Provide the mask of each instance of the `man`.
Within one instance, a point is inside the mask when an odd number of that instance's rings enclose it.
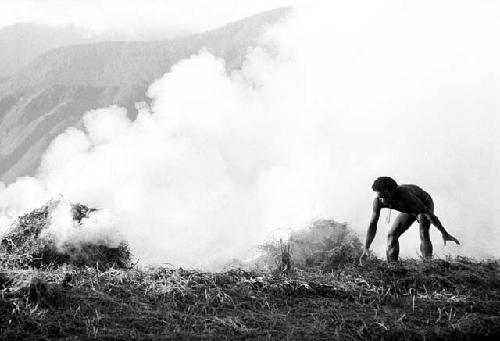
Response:
[[[459,245],[459,241],[448,233],[442,225],[438,217],[434,215],[434,204],[430,195],[419,187],[415,185],[398,185],[395,180],[389,177],[379,177],[374,182],[372,186],[373,191],[377,192],[377,195],[373,202],[373,211],[367,233],[365,247],[364,251],[360,258],[361,266],[368,255],[370,246],[375,236],[377,229],[377,224],[382,207],[396,210],[400,212],[394,222],[388,234],[387,257],[387,262],[397,262],[399,253],[399,245],[398,238],[417,220],[420,226],[420,238],[421,242],[420,249],[425,259],[431,259],[433,248],[430,240],[429,231],[431,223],[438,228],[442,235],[445,245],[447,241],[453,241]]]

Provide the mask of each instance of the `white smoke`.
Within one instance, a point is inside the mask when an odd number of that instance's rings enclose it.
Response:
[[[0,190],[0,213],[10,217],[60,193],[71,201],[108,209],[116,226],[143,262],[167,262],[184,266],[203,266],[243,255],[275,229],[303,227],[315,218],[331,217],[348,223],[363,235],[371,214],[372,180],[381,175],[393,176],[400,183],[416,183],[432,194],[437,214],[447,229],[464,245],[443,247],[433,228],[436,254],[447,252],[479,257],[500,256],[497,247],[500,237],[495,227],[499,220],[497,205],[500,198],[500,133],[499,109],[500,59],[498,6],[463,1],[459,7],[450,2],[418,2],[389,1],[384,3],[360,2],[301,8],[285,22],[269,29],[260,46],[248,52],[243,69],[227,74],[223,61],[204,51],[181,62],[150,87],[151,108],[141,104],[137,121],[131,122],[122,108],[112,107],[89,112],[84,118],[85,132],[73,128],[56,138],[47,152],[36,178],[24,178]],[[418,246],[418,229],[415,225],[401,240],[402,255],[415,257]],[[382,218],[373,248],[380,256],[384,253],[386,228]]]
[[[72,247],[77,247],[84,244],[106,245],[110,247],[118,247],[120,243],[125,240],[118,229],[117,229],[113,218],[108,210],[100,210],[92,212],[87,216],[78,221],[74,219],[72,204],[63,198],[62,198],[52,204],[55,205],[49,210],[50,216],[47,228],[42,231],[41,237],[49,239],[54,242],[57,247],[62,249],[68,245]]]

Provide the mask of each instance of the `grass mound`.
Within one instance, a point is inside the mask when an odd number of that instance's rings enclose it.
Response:
[[[315,221],[309,228],[292,232],[287,241],[273,241],[260,246],[264,253],[260,260],[266,267],[271,268],[276,267],[282,270],[288,268],[307,269],[313,267],[318,267],[325,271],[329,271],[337,268],[342,265],[356,262],[362,252],[362,244],[356,234],[344,223],[339,223],[333,220],[324,219]]]
[[[49,226],[52,213],[58,204],[58,201],[50,201],[45,205],[29,213],[19,217],[17,221],[6,234],[2,236],[0,247],[0,264],[5,268],[37,268],[56,265],[69,264],[80,266],[97,266],[102,268],[117,267],[127,267],[130,263],[131,255],[127,244],[123,242],[116,247],[109,247],[105,241],[89,242],[65,242],[59,246],[52,236],[43,233]],[[90,214],[97,210],[81,204],[71,204],[71,211],[74,222],[83,229],[81,223],[84,218],[88,218]]]

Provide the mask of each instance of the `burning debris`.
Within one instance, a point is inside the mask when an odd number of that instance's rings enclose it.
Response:
[[[312,225],[305,229],[293,231],[286,240],[280,239],[279,242],[272,240],[261,245],[262,255],[258,261],[259,265],[269,269],[275,269],[280,273],[288,273],[292,271],[292,264],[294,269],[308,269],[314,267],[318,267],[326,272],[344,265],[355,263],[362,252],[362,244],[357,236],[347,224],[343,223],[339,223],[331,219],[321,219],[314,222]]]
[[[97,266],[101,268],[108,268],[114,266],[122,268],[129,266],[131,254],[127,244],[123,241],[111,247],[106,239],[96,240],[84,239],[83,241],[74,239],[59,240],[57,236],[50,232],[51,225],[54,213],[58,208],[61,202],[60,200],[52,200],[43,206],[29,213],[19,217],[17,221],[6,234],[2,236],[0,247],[0,265],[5,266],[27,268],[39,268],[53,265],[72,264],[78,266]],[[86,233],[84,221],[90,217],[97,209],[88,207],[82,204],[69,204],[71,225],[82,234]]]

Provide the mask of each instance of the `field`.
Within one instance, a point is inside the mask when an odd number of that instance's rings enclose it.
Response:
[[[430,262],[407,260],[397,265],[388,265],[381,260],[371,259],[364,267],[348,263],[326,273],[320,269],[296,270],[289,274],[235,270],[219,273],[208,273],[169,268],[123,269],[112,268],[102,271],[95,267],[60,266],[53,268],[20,270],[4,269],[1,274],[2,297],[0,301],[0,335],[3,340],[26,339],[96,339],[113,340],[146,339],[226,339],[353,340],[474,340],[480,338],[498,339],[500,335],[500,282],[498,261],[477,262],[466,259],[437,260]]]
[[[101,243],[65,244],[58,248],[51,236],[45,233],[57,202],[50,203],[21,217],[0,242],[0,340],[78,340],[85,339],[118,340],[210,339],[217,340],[275,340],[470,340],[489,338],[495,341],[500,335],[500,260],[476,261],[464,258],[437,259],[432,261],[408,260],[390,265],[380,259],[370,258],[362,267],[356,263],[363,246],[348,225],[329,220],[318,220],[306,229],[293,232],[286,241],[274,241],[261,245],[262,257],[246,270],[235,268],[221,273],[212,273],[164,267],[147,268],[135,266],[126,242],[112,248]],[[71,206],[74,221],[79,223],[94,210],[77,204]]]

